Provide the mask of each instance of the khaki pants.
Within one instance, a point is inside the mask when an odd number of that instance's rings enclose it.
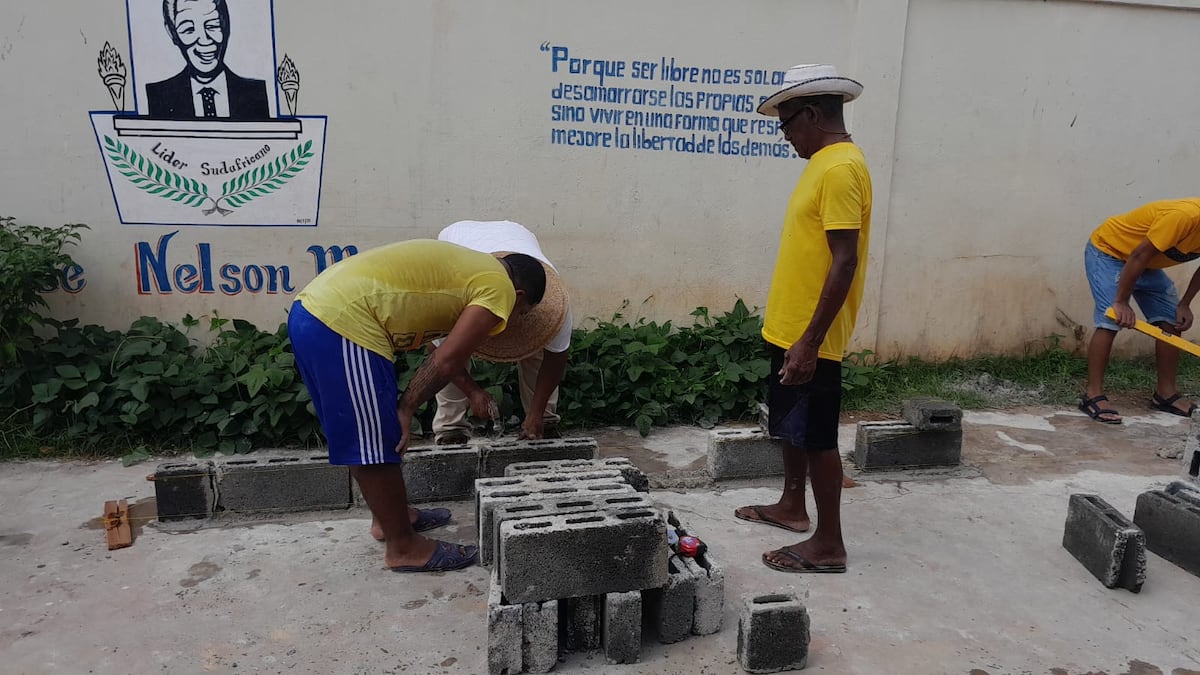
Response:
[[[465,433],[469,439],[472,435],[473,426],[468,419],[469,405],[466,395],[455,385],[451,383],[436,394],[436,411],[433,421],[433,429],[436,439],[453,432]],[[520,396],[523,410],[530,410],[539,371],[542,364],[544,351],[539,351],[536,355],[517,363]],[[556,412],[559,391],[557,387],[551,394],[543,419],[547,426],[559,423],[560,417]]]

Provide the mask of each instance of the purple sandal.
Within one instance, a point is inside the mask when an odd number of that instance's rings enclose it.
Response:
[[[471,545],[461,545],[443,541],[437,541],[434,553],[424,565],[418,566],[402,566],[390,567],[391,571],[400,573],[423,572],[436,572],[457,570],[470,566],[476,562],[479,547]]]
[[[418,517],[416,521],[412,523],[413,529],[417,532],[422,532],[437,528],[446,525],[451,519],[451,513],[448,509],[442,508],[436,508],[432,509],[418,509]]]

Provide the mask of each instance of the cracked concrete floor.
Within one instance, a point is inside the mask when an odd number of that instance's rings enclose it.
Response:
[[[966,416],[963,477],[859,476],[860,486],[844,492],[844,525],[851,557],[849,574],[810,577],[773,572],[758,561],[763,550],[794,542],[794,534],[733,519],[737,505],[770,501],[777,495],[777,479],[651,493],[702,536],[725,565],[727,577],[725,624],[719,633],[668,646],[646,643],[639,664],[607,667],[600,655],[571,655],[554,672],[721,674],[742,672],[735,662],[737,596],[792,587],[805,594],[813,625],[809,671],[832,673],[1198,675],[1200,652],[1193,635],[1200,619],[1200,580],[1151,554],[1146,585],[1140,594],[1105,589],[1060,546],[1068,496],[1077,491],[1097,492],[1129,516],[1138,493],[1179,477],[1180,463],[1156,456],[1156,449],[1182,445],[1187,423],[1163,414],[1139,416],[1121,427],[1101,427],[1072,412],[1033,408]],[[487,572],[481,568],[440,575],[396,575],[383,570],[380,547],[367,536],[368,515],[358,509],[231,524],[184,533],[167,532],[151,521],[153,486],[142,479],[154,464],[37,462],[0,464],[0,671],[7,673],[485,673]],[[621,430],[595,430],[605,455],[628,455],[649,472],[689,472],[703,466],[706,433],[699,429],[671,428],[644,438]],[[106,499],[128,498],[145,522],[132,548],[108,552],[94,521]],[[457,521],[439,536],[466,542],[475,537],[468,504],[450,503]],[[852,447],[853,424],[843,426],[843,448]]]

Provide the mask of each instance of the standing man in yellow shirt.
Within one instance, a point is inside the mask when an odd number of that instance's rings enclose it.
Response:
[[[1195,272],[1182,299],[1163,269],[1200,258],[1200,198],[1152,201],[1125,214],[1110,217],[1094,231],[1085,247],[1085,269],[1094,300],[1094,322],[1096,329],[1089,343],[1088,356],[1088,383],[1078,407],[1093,419],[1102,423],[1120,424],[1123,420],[1104,394],[1104,375],[1114,339],[1119,328],[1133,328],[1137,318],[1129,302],[1131,297],[1136,300],[1147,321],[1172,334],[1178,335],[1192,327],[1193,315],[1190,305],[1200,288],[1200,268]],[[1150,407],[1182,416],[1191,416],[1196,405],[1182,399],[1176,381],[1179,353],[1176,348],[1158,340],[1155,354],[1157,386],[1150,399]],[[1117,317],[1115,322],[1104,314],[1111,305]]]
[[[788,202],[762,333],[772,355],[772,369],[768,379],[769,435],[780,443],[786,465],[783,493],[777,504],[740,507],[734,512],[737,518],[803,533],[811,527],[804,496],[806,477],[811,474],[818,529],[809,540],[762,554],[765,565],[784,572],[845,573],[847,556],[841,530],[840,503],[843,475],[837,440],[841,397],[841,362],[854,327],[864,287],[873,191],[865,159],[844,126],[843,105],[862,94],[861,83],[839,76],[832,65],[798,65],[786,72],[783,89],[762,102],[757,112],[780,118],[780,130],[801,158],[809,160]]]
[[[417,533],[447,523],[451,514],[446,509],[422,510],[409,508],[401,463],[415,411],[464,370],[471,354],[490,337],[516,326],[521,316],[543,299],[547,279],[541,263],[528,255],[514,254],[497,257],[445,242],[417,240],[384,245],[347,258],[323,271],[298,294],[288,318],[289,334],[298,367],[327,440],[331,464],[348,465],[373,515],[372,532],[386,543],[385,564],[396,572],[446,571],[469,566],[477,558],[477,548],[427,538]],[[393,360],[396,352],[413,350],[443,337],[442,346],[420,365],[400,401]]]

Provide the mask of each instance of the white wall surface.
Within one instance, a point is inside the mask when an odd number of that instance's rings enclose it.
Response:
[[[797,63],[830,62],[865,84],[866,94],[849,108],[854,136],[867,152],[876,192],[869,280],[854,346],[884,353],[935,356],[1021,350],[1027,341],[1068,331],[1055,317],[1088,324],[1091,304],[1082,270],[1083,240],[1104,217],[1151,199],[1193,195],[1199,138],[1191,121],[1200,110],[1193,42],[1200,29],[1200,12],[1131,3],[1016,0],[618,1],[599,3],[514,0],[502,3],[279,0],[275,6],[275,57],[291,56],[301,73],[299,114],[328,116],[317,227],[121,225],[88,111],[113,108],[96,70],[96,57],[107,40],[129,60],[126,3],[116,0],[0,3],[0,109],[5,149],[0,168],[0,212],[30,223],[86,222],[92,227],[75,255],[84,269],[82,291],[55,294],[56,312],[121,328],[142,314],[170,320],[217,311],[268,327],[283,321],[291,293],[138,293],[136,247],[178,230],[168,246],[168,265],[197,264],[197,244],[208,244],[214,264],[287,266],[297,290],[316,273],[308,246],[354,245],[361,249],[401,239],[435,236],[440,228],[459,219],[513,219],[532,228],[567,280],[578,318],[610,315],[629,299],[632,315],[682,320],[699,304],[723,311],[739,296],[752,306],[764,305],[784,207],[803,160],[614,148],[580,148],[551,143],[551,89],[560,83],[595,85],[598,77],[551,71],[555,46],[577,57],[625,62],[625,78],[606,78],[607,85],[667,88],[673,83],[631,79],[632,61],[730,69],[780,70]],[[767,85],[675,83],[680,90],[763,96],[775,89]],[[558,127],[602,131],[613,125],[586,123]],[[756,115],[718,112],[719,117],[754,119]],[[598,107],[645,111],[629,104]]]

